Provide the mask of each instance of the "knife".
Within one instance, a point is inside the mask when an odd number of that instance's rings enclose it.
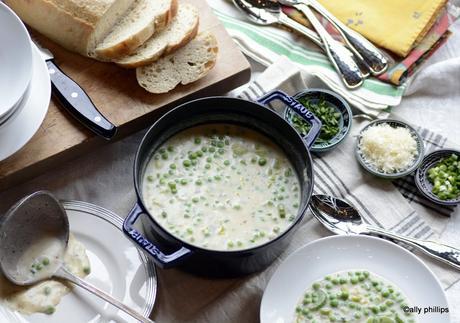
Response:
[[[84,125],[96,134],[108,140],[115,136],[117,131],[117,127],[101,114],[85,91],[74,81],[61,70],[54,62],[54,55],[47,49],[42,47],[36,40],[32,39],[33,43],[38,49],[42,58],[46,62],[52,85],[52,93],[66,110]]]

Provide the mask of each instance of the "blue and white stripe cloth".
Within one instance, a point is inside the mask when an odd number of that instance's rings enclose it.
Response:
[[[330,152],[319,154],[313,152],[314,182],[314,193],[331,195],[345,199],[355,206],[366,221],[370,224],[415,238],[437,240],[441,229],[454,208],[436,205],[423,197],[415,185],[413,175],[392,181],[375,177],[362,169],[355,157],[356,136],[365,123],[353,119],[353,126],[348,136],[343,142]],[[286,59],[282,59],[269,67],[257,78],[248,85],[238,90],[234,93],[243,99],[254,100],[273,89],[280,89],[291,95],[308,87],[322,87],[315,79],[305,79],[305,75]],[[446,289],[453,285],[460,277],[459,273],[440,263],[424,257],[424,259],[436,274]],[[419,127],[417,129],[424,141],[426,152],[445,147],[449,144],[446,138],[434,133],[430,130]],[[313,220],[311,214],[307,214],[304,225],[304,234],[311,238],[317,235],[319,230],[325,234],[329,233],[319,228],[320,224]],[[283,114],[284,106],[274,103],[270,107]],[[299,246],[307,241],[299,239]],[[387,114],[380,117],[388,117]]]

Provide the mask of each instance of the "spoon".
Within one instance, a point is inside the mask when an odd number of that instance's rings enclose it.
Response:
[[[58,201],[51,193],[44,191],[38,191],[24,198],[12,207],[0,220],[0,268],[6,278],[16,285],[26,286],[34,284],[40,281],[52,278],[60,278],[71,282],[83,288],[113,305],[143,323],[154,323],[149,319],[115,299],[110,295],[71,273],[67,268],[63,260],[69,237],[69,225],[67,214]],[[33,268],[36,263],[40,263],[40,269]],[[46,263],[42,261],[46,258]]]
[[[347,202],[341,199],[335,197],[324,195],[313,195],[310,205],[310,209],[319,222],[332,232],[340,235],[357,234],[380,235],[398,241],[403,242],[421,251],[427,255],[445,263],[455,268],[460,270],[460,250],[449,246],[432,241],[416,239],[404,236],[376,227],[364,223],[361,216],[355,208]]]
[[[245,13],[250,20],[260,25],[270,25],[278,23],[289,27],[301,33],[310,39],[316,44],[323,48],[346,87],[350,89],[354,89],[362,85],[363,81],[363,76],[358,65],[353,59],[353,53],[339,42],[333,39],[315,17],[317,24],[312,23],[317,31],[319,30],[320,36],[308,28],[294,21],[284,14],[279,3],[274,1],[266,0],[233,0],[235,6]]]
[[[385,72],[388,66],[388,61],[378,48],[359,33],[349,28],[334,16],[317,1],[315,0],[281,0],[281,3],[294,7],[302,12],[308,18],[309,14],[308,11],[310,11],[309,6],[313,8],[331,23],[337,30],[347,45],[358,59],[366,64],[370,70],[372,74],[377,76]]]

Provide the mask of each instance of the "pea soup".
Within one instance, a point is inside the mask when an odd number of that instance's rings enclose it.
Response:
[[[380,277],[365,271],[348,271],[326,276],[324,279],[314,282],[311,287],[307,290],[299,301],[295,311],[295,323],[347,322],[366,323],[415,323],[414,315],[402,311],[406,306],[410,306],[407,299],[397,287]]]
[[[143,180],[143,200],[150,213],[168,232],[193,245],[213,250],[237,250],[250,248],[274,239],[286,230],[296,218],[300,202],[300,184],[292,165],[282,150],[269,139],[261,134],[248,128],[226,124],[208,124],[190,128],[175,135],[166,141],[153,155],[146,168]]]

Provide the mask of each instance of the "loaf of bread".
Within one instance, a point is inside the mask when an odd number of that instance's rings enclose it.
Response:
[[[174,17],[172,21],[166,28],[149,39],[133,53],[117,60],[114,60],[114,62],[126,68],[134,68],[146,65],[152,63],[157,60],[162,56],[167,55],[175,51],[189,43],[197,34],[199,23],[199,15],[198,11],[193,5],[186,3],[181,3],[176,16]]]
[[[136,74],[138,82],[143,88],[152,93],[166,93],[173,89],[179,84],[189,84],[203,77],[214,67],[217,57],[218,50],[217,41],[214,35],[208,32],[204,32],[197,35],[195,39],[174,53],[164,57],[153,63],[136,69]]]
[[[72,51],[106,62],[114,62],[126,68],[136,68],[137,82],[150,93],[164,93],[173,89],[179,84],[188,84],[205,76],[215,65],[218,51],[217,40],[213,34],[206,32],[197,35],[199,22],[199,12],[193,5],[185,3],[178,4],[178,0],[4,0],[24,22],[60,45]]]
[[[175,15],[177,11],[177,0],[135,0],[134,4],[127,13],[113,28],[106,38],[102,42],[98,44],[95,50],[95,56],[103,60],[120,58],[133,52],[155,33],[157,33],[167,26]]]
[[[125,14],[134,3],[134,0],[6,0],[6,2],[18,15],[24,22],[41,33],[68,49],[79,53],[86,56],[93,52],[97,45],[101,43],[105,37],[109,34],[113,27]]]

